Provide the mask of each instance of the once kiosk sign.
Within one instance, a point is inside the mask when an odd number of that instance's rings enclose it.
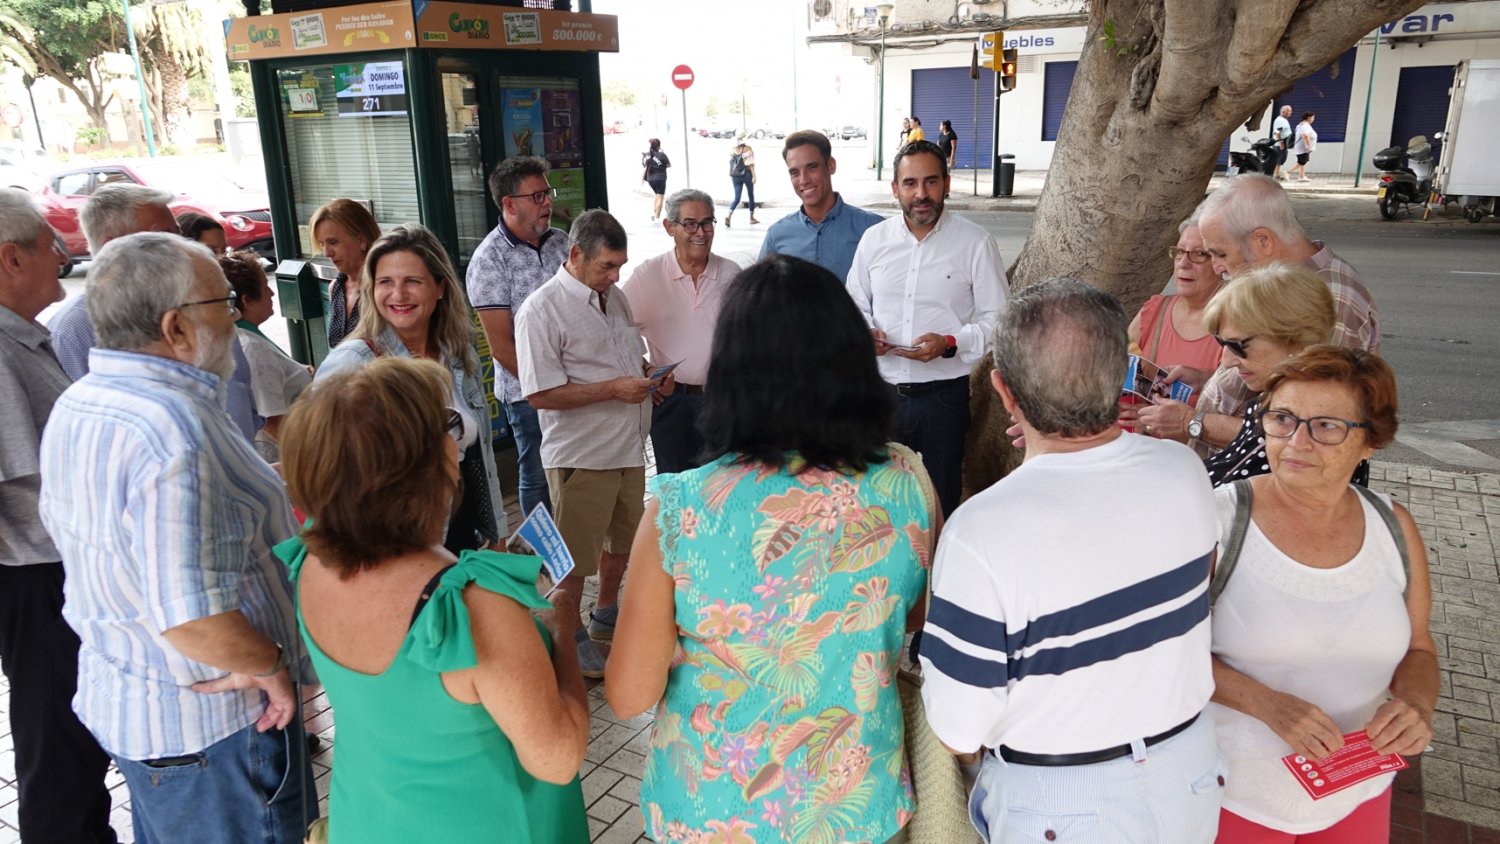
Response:
[[[618,22],[615,16],[514,8],[458,2],[379,2],[326,9],[309,13],[286,13],[224,20],[228,57],[235,61],[417,47],[448,49],[517,49],[590,52],[617,52],[619,48]]]

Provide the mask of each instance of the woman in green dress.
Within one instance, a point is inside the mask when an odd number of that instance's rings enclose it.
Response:
[[[292,499],[310,520],[304,532],[276,549],[291,569],[303,639],[337,716],[337,753],[329,797],[329,839],[333,844],[426,841],[584,844],[589,838],[578,775],[588,739],[588,710],[573,647],[551,648],[552,634],[530,614],[549,605],[536,592],[540,558],[469,550],[455,558],[441,543],[458,492],[460,443],[478,433],[468,415],[454,410],[448,370],[430,361],[385,357],[320,382],[292,408],[282,430],[283,469]]]

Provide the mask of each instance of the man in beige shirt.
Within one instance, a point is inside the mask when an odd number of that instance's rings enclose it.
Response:
[[[603,677],[604,659],[593,639],[612,639],[618,596],[634,534],[644,508],[644,447],[651,423],[651,406],[645,402],[653,390],[670,396],[675,383],[671,376],[653,380],[643,356],[646,351],[626,297],[615,287],[627,259],[626,234],[616,218],[597,208],[580,215],[571,226],[567,259],[558,273],[527,297],[515,317],[519,380],[527,401],[538,411],[542,436],[541,452],[558,529],[577,566],[552,595],[554,610],[573,623],[582,674],[592,678]],[[578,623],[585,577],[597,573],[600,578],[598,601],[587,631]]]
[[[715,326],[724,292],[741,269],[732,261],[712,253],[715,230],[712,198],[702,190],[686,189],[674,193],[666,202],[663,227],[674,240],[674,249],[644,261],[621,287],[628,299],[637,324],[648,345],[653,367],[679,364],[673,372],[677,387],[670,396],[652,392],[651,439],[658,473],[681,472],[701,465],[702,440],[696,425],[703,398]]]

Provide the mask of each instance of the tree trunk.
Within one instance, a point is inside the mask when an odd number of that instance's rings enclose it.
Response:
[[[1176,241],[1178,226],[1204,197],[1218,149],[1248,118],[1258,116],[1276,95],[1318,67],[1328,64],[1372,30],[1423,5],[1417,0],[1093,0],[1086,37],[1049,170],[1026,243],[1008,275],[1013,291],[1057,275],[1072,277],[1113,293],[1133,315],[1145,299],[1166,287],[1171,266],[1165,250]],[[989,486],[1019,461],[1002,433],[1009,420],[989,384],[990,359],[986,356],[972,378],[974,419],[965,464],[965,490],[974,493]]]

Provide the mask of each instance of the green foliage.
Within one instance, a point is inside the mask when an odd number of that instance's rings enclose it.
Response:
[[[76,135],[77,140],[82,141],[87,147],[93,147],[99,144],[103,140],[105,133],[103,129],[96,127],[87,127],[77,130]]]
[[[253,87],[247,63],[242,62],[230,63],[230,81],[235,99],[235,116],[242,118],[256,117]]]
[[[1105,47],[1115,53],[1117,57],[1123,57],[1128,54],[1139,50],[1140,45],[1136,43],[1125,44],[1119,41],[1116,34],[1115,22],[1111,19],[1106,19],[1103,24],[1103,33],[1098,40],[1104,43]]]
[[[639,98],[636,88],[631,84],[623,80],[616,79],[604,84],[601,94],[602,100],[612,105],[623,108],[630,108],[636,106]]]

